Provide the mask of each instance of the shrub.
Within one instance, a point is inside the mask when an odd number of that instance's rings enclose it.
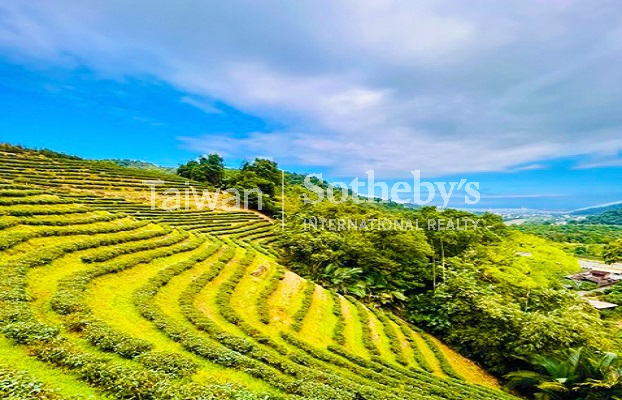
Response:
[[[295,331],[300,331],[302,327],[304,319],[309,310],[311,306],[314,292],[315,292],[316,286],[312,281],[306,281],[304,289],[302,295],[302,303],[300,307],[294,315],[293,320],[292,329]]]
[[[180,378],[194,374],[198,368],[198,365],[193,361],[177,353],[161,352],[156,352],[152,351],[141,354],[134,359],[150,369],[149,370],[162,373]]]
[[[395,316],[391,313],[387,314],[393,321],[397,323],[406,339],[409,343],[413,353],[413,355],[418,366],[425,371],[430,372],[430,373],[434,371],[421,351],[415,340],[412,338],[411,330],[407,324],[403,321]]]
[[[345,322],[342,309],[341,299],[339,295],[331,291],[333,299],[333,308],[332,313],[337,317],[337,321],[334,328],[332,337],[334,341],[340,345],[344,345],[346,341],[346,338],[344,334],[345,326]]]
[[[369,315],[367,310],[363,304],[358,301],[354,300],[353,301],[357,309],[362,326],[363,336],[362,340],[365,347],[369,352],[373,356],[380,356],[380,353],[374,342],[373,337],[373,333],[370,324],[370,320]]]
[[[385,334],[389,340],[391,350],[395,356],[397,362],[407,367],[408,363],[404,356],[403,350],[401,346],[401,343],[397,334],[389,319],[383,311],[378,309],[373,309],[374,314],[377,316],[378,320],[382,323]]]
[[[265,324],[270,324],[270,315],[269,311],[268,300],[273,293],[275,293],[278,288],[280,282],[284,279],[285,275],[285,269],[281,265],[277,265],[276,271],[269,279],[267,284],[259,294],[256,302],[257,312],[259,316],[260,321]]]
[[[6,399],[23,400],[54,400],[63,398],[57,392],[33,377],[28,373],[24,371],[15,370],[5,366],[0,366],[0,398]]]

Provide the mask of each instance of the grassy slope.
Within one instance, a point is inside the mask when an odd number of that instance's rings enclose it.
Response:
[[[203,227],[216,223],[231,226],[214,228],[214,235],[223,238],[253,229],[262,219],[253,214],[230,215],[234,218],[221,223],[227,216],[205,213],[151,213],[135,199],[145,199],[145,189],[134,186],[144,172],[88,162],[50,160],[31,155],[0,154],[0,170],[4,171],[2,186],[18,192],[28,187],[56,191],[61,197],[36,195],[0,196],[0,214],[10,214],[0,222],[17,220],[20,224],[0,230],[0,243],[15,236],[28,235],[32,238],[8,247],[2,253],[2,263],[16,262],[41,250],[92,239],[93,235],[81,235],[77,227],[94,230],[128,226],[138,218],[165,222],[174,226],[182,225],[195,232],[181,242],[166,245],[167,250],[180,247],[203,235]],[[94,317],[118,332],[147,341],[155,351],[165,351],[182,355],[199,366],[192,379],[200,383],[233,384],[257,393],[284,395],[286,391],[239,369],[228,368],[222,361],[206,359],[189,349],[142,316],[134,301],[134,293],[160,272],[205,250],[213,241],[209,240],[193,250],[168,255],[145,262],[131,263],[136,256],[156,254],[166,247],[159,245],[162,237],[129,242],[121,245],[106,245],[62,255],[44,264],[28,270],[25,277],[30,306],[39,321],[61,326],[67,319],[53,311],[50,301],[62,280],[76,273],[112,263],[129,263],[127,270],[101,275],[87,284],[84,298]],[[302,350],[281,338],[281,332],[289,332],[312,347],[325,351],[336,344],[331,337],[338,318],[333,313],[334,297],[317,285],[307,305],[303,302],[304,280],[288,271],[268,299],[270,324],[261,323],[257,313],[257,298],[276,270],[277,265],[269,248],[261,247],[267,235],[259,235],[256,241],[251,234],[240,245],[261,250],[235,286],[231,296],[231,306],[251,328],[266,335],[287,354],[294,354]],[[393,322],[388,326],[372,312],[367,310],[372,341],[384,363],[398,373],[411,369],[419,371],[414,352],[421,352],[434,371],[431,376],[448,379],[439,357],[444,358],[457,373],[469,382],[495,388],[497,382],[472,363],[436,340],[424,341],[418,332],[404,331]],[[12,367],[30,372],[65,395],[88,398],[104,396],[102,392],[79,380],[72,372],[54,368],[32,357],[24,357],[26,349],[2,338],[0,347]],[[197,328],[182,315],[179,301],[185,289],[198,277],[213,267],[222,250],[176,276],[155,294],[154,302],[167,317],[201,340],[220,346],[218,338]],[[244,326],[233,325],[223,314],[217,303],[216,294],[221,286],[233,278],[237,267],[248,250],[238,246],[235,256],[196,296],[194,306],[221,330],[262,348],[262,342],[247,337]],[[365,344],[360,312],[350,301],[339,296],[344,320],[345,350],[369,360],[370,356]],[[142,368],[137,362],[104,352],[86,341],[83,335],[62,328],[60,332],[85,352],[110,358],[120,365]],[[341,376],[354,382],[363,377],[352,375],[350,361],[340,358],[343,368],[329,363],[321,358],[311,358],[307,368]],[[128,254],[121,254],[101,263],[85,264],[81,258],[107,254],[112,249],[127,249]],[[163,229],[160,225],[150,224],[125,232],[95,235],[99,237],[123,236]],[[182,185],[178,177],[151,171],[147,178],[157,177],[175,185]],[[406,369],[398,364],[393,350],[397,345],[407,362]],[[19,216],[25,211],[32,213],[70,212],[64,216],[49,215]],[[291,328],[297,313],[302,315],[300,330],[296,333]],[[110,212],[118,209],[130,215],[112,218]],[[278,351],[268,350],[276,360],[287,360]],[[173,230],[164,237],[173,237],[180,234]],[[111,197],[121,199],[112,203],[104,200]],[[85,223],[85,218],[94,218],[94,223]],[[34,221],[44,222],[48,225],[33,225]],[[40,170],[47,167],[51,169],[41,175]],[[54,231],[49,238],[43,233]],[[67,227],[54,227],[63,222]],[[398,339],[389,338],[391,331]],[[136,255],[131,251],[143,248]],[[96,220],[110,217],[110,221]],[[10,204],[17,198],[19,204]]]

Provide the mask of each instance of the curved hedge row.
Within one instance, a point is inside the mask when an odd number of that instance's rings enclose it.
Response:
[[[314,293],[316,289],[315,283],[311,281],[306,281],[305,286],[302,293],[302,302],[299,308],[293,316],[293,323],[291,327],[295,331],[300,331],[303,325],[304,319],[308,312],[311,306],[313,298]]]
[[[344,334],[345,328],[345,320],[343,314],[342,305],[340,296],[336,293],[330,290],[333,300],[333,306],[332,313],[336,316],[337,320],[333,332],[332,339],[341,346],[345,345],[346,339]]]
[[[370,354],[370,355],[379,357],[380,353],[373,339],[373,333],[370,324],[370,319],[369,314],[365,306],[361,303],[355,300],[353,300],[359,316],[361,322],[363,335],[363,344]]]
[[[376,309],[372,309],[374,313],[378,319],[382,324],[386,336],[387,336],[391,350],[395,357],[397,362],[402,365],[407,366],[408,363],[404,355],[402,347],[398,336],[388,317],[384,313],[382,310]]]
[[[150,224],[146,221],[124,225],[105,225],[93,226],[83,225],[76,227],[71,226],[59,227],[46,227],[43,229],[38,229],[27,231],[0,232],[0,250],[6,250],[20,243],[39,237],[87,235],[128,231],[135,230]]]
[[[174,230],[167,228],[161,231],[148,232],[154,235],[145,239],[140,241],[117,246],[113,248],[103,249],[90,255],[81,257],[82,261],[86,263],[103,262],[111,260],[119,256],[168,247],[181,242],[189,238],[189,233],[183,232],[172,235]]]
[[[396,323],[397,323],[404,336],[409,343],[416,363],[419,367],[425,371],[430,373],[434,372],[433,368],[430,365],[425,357],[421,352],[416,342],[413,338],[411,334],[410,329],[406,323],[389,312],[389,317]]]
[[[0,269],[0,284],[4,290],[0,290],[0,303],[3,311],[0,315],[2,324],[2,333],[8,338],[20,343],[28,344],[30,353],[40,360],[62,368],[75,374],[81,379],[115,398],[134,399],[168,399],[193,398],[198,399],[237,398],[258,399],[259,397],[247,392],[243,392],[224,386],[211,385],[207,386],[173,379],[170,374],[143,369],[136,366],[128,367],[108,359],[97,357],[73,347],[66,338],[59,336],[59,329],[37,321],[32,311],[27,304],[29,300],[28,296],[23,295],[25,286],[24,275],[26,268],[38,265],[11,264]]]
[[[270,324],[270,312],[269,308],[268,301],[271,295],[275,293],[279,286],[280,282],[284,279],[286,270],[281,265],[277,265],[276,270],[267,281],[267,285],[262,289],[258,296],[256,300],[256,306],[260,321],[265,324]]]
[[[356,398],[357,393],[368,392],[374,393],[371,398],[391,398],[391,395],[381,395],[373,389],[366,388],[361,384],[355,384],[334,375],[318,372],[307,367],[314,364],[313,360],[298,354],[289,353],[286,349],[241,320],[237,314],[228,314],[231,310],[225,307],[225,318],[239,327],[248,335],[259,343],[267,346],[267,349],[263,349],[249,340],[226,332],[213,321],[201,313],[193,306],[194,299],[201,289],[225,267],[219,263],[214,268],[193,281],[186,291],[182,295],[180,301],[182,305],[184,314],[197,328],[205,332],[228,348],[247,357],[238,361],[258,377],[291,394],[296,394],[311,398],[351,399]],[[239,280],[240,271],[246,270],[248,264],[254,255],[247,255],[240,263],[229,280],[221,285],[226,288],[218,293],[225,296],[216,301],[225,304],[227,295],[231,292]],[[318,386],[315,382],[327,382]]]

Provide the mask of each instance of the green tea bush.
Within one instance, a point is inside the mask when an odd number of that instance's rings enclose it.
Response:
[[[338,344],[343,346],[346,342],[346,338],[344,334],[345,326],[345,322],[343,314],[342,305],[340,300],[340,296],[331,290],[331,294],[333,299],[333,307],[332,312],[337,319],[333,332],[332,339]]]
[[[7,215],[20,217],[40,215],[56,215],[73,214],[86,213],[93,210],[87,208],[75,205],[56,205],[53,207],[45,207],[33,205],[17,205],[15,206],[5,207],[0,210],[0,215]]]
[[[365,347],[369,352],[373,356],[380,356],[380,353],[374,342],[373,337],[373,333],[370,324],[370,319],[369,314],[367,310],[363,304],[353,299],[353,301],[357,309],[362,326],[363,336],[362,340]]]
[[[382,324],[385,334],[389,340],[390,347],[392,352],[395,356],[396,361],[401,364],[407,367],[408,363],[404,356],[403,350],[398,336],[396,332],[389,319],[383,311],[378,309],[373,309],[374,313],[378,319]]]
[[[256,302],[256,306],[260,321],[265,324],[270,324],[270,314],[269,309],[268,300],[273,293],[275,293],[279,286],[280,282],[284,279],[285,275],[285,269],[281,265],[277,265],[275,273],[268,279],[267,284],[261,291],[258,296]]]
[[[418,366],[425,371],[430,373],[434,371],[421,351],[415,340],[413,338],[411,334],[410,329],[406,323],[392,314],[392,313],[387,314],[393,321],[397,323],[406,339],[409,342],[413,355]]]
[[[144,352],[134,359],[152,371],[166,374],[171,376],[180,378],[194,374],[198,368],[198,364],[191,360],[177,353],[149,351],[151,352]]]
[[[2,198],[0,194],[0,206],[25,205],[49,205],[70,204],[74,203],[71,200],[60,198],[56,196],[45,195],[37,196],[20,196],[8,197]]]
[[[91,235],[111,233],[135,230],[150,224],[146,222],[136,222],[123,225],[118,224],[114,224],[90,227],[88,226],[79,226],[75,227],[71,226],[61,227],[45,227],[47,228],[28,231],[22,231],[10,232],[5,235],[0,236],[0,250],[6,250],[20,243],[36,238],[42,237],[84,235]],[[151,235],[155,235],[155,230]]]
[[[300,307],[294,315],[293,320],[292,329],[295,331],[300,331],[302,327],[304,319],[308,312],[311,306],[314,292],[315,292],[316,286],[312,281],[306,281],[305,284],[302,295],[302,302]]]
[[[42,382],[35,378],[25,371],[16,370],[7,366],[0,365],[0,398],[10,400],[51,400],[62,399],[62,396],[53,389],[49,387]]]
[[[90,343],[104,351],[112,352],[126,358],[133,358],[151,350],[153,346],[148,342],[141,339],[135,338],[123,333],[115,331],[103,322],[92,320],[86,326],[83,332],[85,337]]]
[[[112,248],[99,251],[97,253],[82,257],[82,261],[86,263],[101,262],[108,261],[122,255],[137,253],[171,246],[179,243],[189,238],[189,233],[185,232],[178,234],[165,237],[161,239],[151,241],[150,239],[169,235],[173,231],[168,229],[163,231],[154,231],[142,241],[138,243],[130,243]]]
[[[49,341],[55,338],[59,333],[59,329],[56,327],[49,326],[36,321],[17,321],[0,326],[0,331],[3,335],[17,343],[24,344],[34,344],[43,341]]]

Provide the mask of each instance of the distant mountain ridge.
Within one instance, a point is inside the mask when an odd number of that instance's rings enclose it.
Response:
[[[617,225],[622,225],[622,208],[617,208],[619,209],[610,210],[600,214],[588,216],[582,223],[589,224]]]
[[[128,159],[107,159],[106,161],[112,162],[120,166],[140,169],[149,170],[155,170],[170,173],[175,173],[176,168],[170,167],[165,167],[152,163],[144,161]]]
[[[577,209],[569,213],[572,215],[596,215],[601,214],[608,211],[622,209],[622,201],[605,204]]]

